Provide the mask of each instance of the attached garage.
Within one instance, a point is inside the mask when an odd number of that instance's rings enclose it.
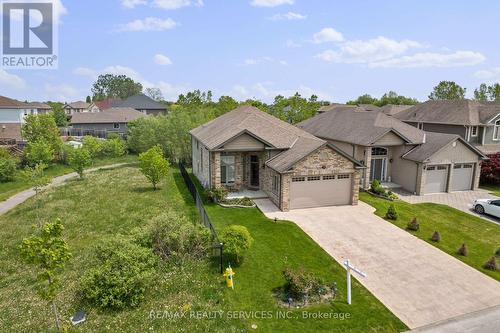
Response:
[[[424,191],[425,194],[446,192],[447,188],[448,170],[448,165],[430,165],[426,167],[425,173],[426,171]]]
[[[464,191],[472,189],[472,182],[473,178],[474,164],[470,163],[466,163],[464,164],[455,164],[453,167],[453,171],[451,185],[451,191]]]
[[[327,206],[350,205],[352,200],[352,174],[334,174],[336,175],[308,176],[296,176],[292,177],[290,187],[290,209],[309,208]]]

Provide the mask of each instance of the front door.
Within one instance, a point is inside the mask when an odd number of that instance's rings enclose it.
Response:
[[[253,187],[259,187],[260,183],[259,182],[259,160],[258,156],[254,155],[250,155],[250,185]]]
[[[379,159],[372,159],[371,162],[371,181],[376,180],[382,181],[383,179],[384,163],[384,159],[383,159],[377,158]]]

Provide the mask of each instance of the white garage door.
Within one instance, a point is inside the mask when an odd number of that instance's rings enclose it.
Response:
[[[473,169],[473,164],[455,164],[453,169],[452,186],[451,185],[452,191],[458,191],[471,190],[472,188]]]
[[[446,192],[447,181],[448,175],[448,166],[444,165],[431,165],[426,167],[425,186],[425,194],[432,193]]]
[[[290,209],[309,208],[316,207],[342,205],[347,205],[351,204],[352,192],[352,176],[349,174],[339,174],[335,175],[315,176],[304,176],[292,177],[290,188]]]

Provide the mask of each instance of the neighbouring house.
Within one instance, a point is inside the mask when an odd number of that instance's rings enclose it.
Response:
[[[2,142],[8,142],[15,141],[13,142],[22,141],[22,137],[21,128],[25,117],[29,114],[37,114],[39,110],[29,104],[17,100],[2,96],[0,96],[0,138]]]
[[[49,113],[53,111],[51,106],[45,103],[39,102],[29,102],[28,105],[30,107],[37,110],[37,114],[44,114]]]
[[[500,102],[481,102],[469,100],[455,100],[453,101],[428,101],[414,106],[394,115],[394,117],[406,123],[425,131],[453,134],[459,135],[463,139],[477,148],[486,154],[490,154],[500,152]]]
[[[232,191],[248,190],[261,191],[282,210],[338,205],[356,205],[358,201],[360,172],[364,167],[352,157],[328,142],[274,117],[251,106],[241,106],[191,131],[193,172],[205,188],[216,188],[222,186]]]
[[[162,104],[143,94],[139,94],[127,98],[123,100],[115,100],[111,103],[113,107],[127,107],[135,109],[148,115],[154,115],[167,114],[168,111],[166,106]]]
[[[384,187],[391,188],[402,188],[407,191],[419,195],[431,193],[446,192],[477,189],[479,183],[481,161],[486,158],[482,153],[458,135],[426,132],[405,123],[380,111],[366,111],[355,107],[351,110],[329,111],[297,124],[298,127],[332,144],[365,166],[361,178],[361,186],[367,190],[374,179],[381,181]]]
[[[66,103],[63,107],[63,109],[67,115],[72,115],[80,113],[93,113],[100,112],[100,109],[93,103],[87,103],[82,101],[79,101],[71,103]]]
[[[95,112],[75,113],[71,119],[71,126],[72,128],[70,132],[71,136],[80,136],[91,135],[101,137],[107,137],[107,134],[112,133],[117,133],[121,135],[126,135],[128,128],[128,123],[146,115],[132,108],[113,107],[99,112]]]

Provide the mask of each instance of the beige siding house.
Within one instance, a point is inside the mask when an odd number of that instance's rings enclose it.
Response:
[[[473,146],[468,143],[458,135],[425,132],[385,114],[384,110],[377,110],[369,111],[355,106],[351,109],[340,109],[336,105],[329,111],[327,107],[322,108],[323,112],[312,118],[298,124],[298,127],[336,146],[362,164],[366,166],[361,175],[361,186],[365,189],[369,188],[373,180],[379,180],[384,187],[396,189],[400,188],[419,195],[423,194],[477,189],[480,172],[480,165],[485,156]]]
[[[255,108],[250,106],[242,106],[214,120],[191,131],[192,147],[193,173],[206,188],[225,187],[231,191],[260,191],[282,210],[337,205],[357,205],[359,186],[361,164],[338,148],[321,139]]]

